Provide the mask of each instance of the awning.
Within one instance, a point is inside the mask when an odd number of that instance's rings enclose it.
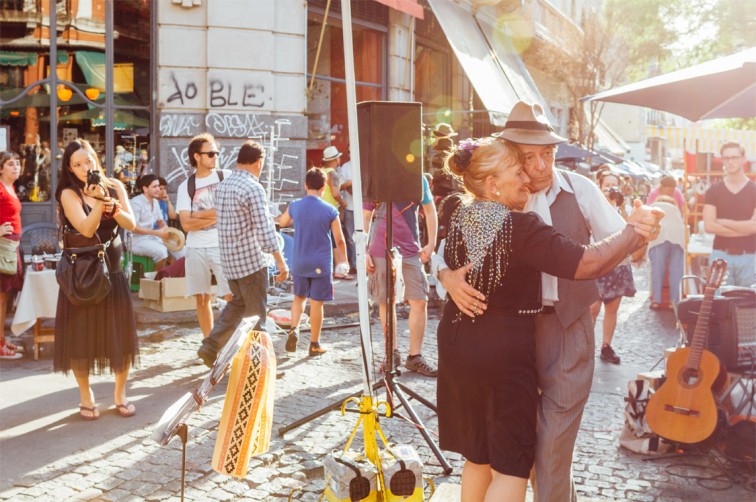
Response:
[[[10,52],[2,51],[0,54],[0,66],[28,66],[37,62],[37,54],[28,52]]]
[[[614,155],[622,156],[630,151],[630,146],[615,132],[608,126],[603,121],[599,120],[594,128],[593,132],[597,140],[596,144]],[[594,149],[601,149],[595,145],[594,145]]]
[[[36,64],[38,57],[38,53],[32,52],[22,52],[0,51],[0,66],[28,66]],[[67,64],[69,57],[67,52],[59,52],[57,58],[59,64]]]
[[[105,54],[100,52],[88,51],[75,51],[76,60],[84,75],[87,84],[101,90],[105,90]],[[126,93],[133,92],[134,88],[134,75],[132,63],[115,63],[113,70],[113,88],[115,93]]]
[[[454,3],[447,0],[429,0],[430,5],[460,63],[478,95],[489,112],[491,123],[498,126],[503,126],[509,113],[516,102],[520,100],[539,103],[544,105],[544,101],[528,73],[518,54],[513,48],[510,40],[502,30],[486,18],[474,16],[469,7]]]
[[[756,152],[756,131],[748,130],[718,129],[695,127],[666,127],[647,125],[646,130],[646,136],[653,138],[662,138],[667,140],[667,147],[685,149],[690,152],[713,152],[718,154],[722,144],[731,141],[739,143],[745,148],[747,157],[753,156]]]
[[[424,19],[424,14],[422,6],[417,3],[417,0],[375,0],[382,4],[420,19]]]
[[[514,45],[511,36],[505,32],[505,25],[487,16],[482,16],[479,11],[475,16],[481,30],[499,62],[503,71],[520,99],[529,103],[537,103],[541,105],[552,123],[556,123],[545,100],[541,94]]]
[[[81,69],[87,83],[91,86],[100,89],[105,89],[105,75],[104,71],[105,65],[105,54],[98,52],[80,50],[75,53],[76,62]]]
[[[149,122],[147,119],[137,116],[133,111],[127,110],[114,110],[114,130],[122,130],[149,127]],[[58,122],[65,122],[81,120],[90,120],[93,127],[101,127],[105,125],[104,110],[99,108],[91,107],[90,109],[71,113],[60,117]]]

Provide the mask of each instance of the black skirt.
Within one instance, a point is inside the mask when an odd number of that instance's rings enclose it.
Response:
[[[129,285],[123,272],[119,270],[110,274],[112,287],[108,296],[99,303],[91,306],[73,306],[63,294],[59,292],[55,326],[54,371],[66,373],[70,370],[99,374],[106,369],[116,373],[121,372],[135,365],[138,357],[138,345],[135,318]]]
[[[442,449],[462,454],[468,460],[477,464],[487,464],[500,473],[528,479],[534,460],[536,431],[537,383],[535,364],[534,319],[497,312],[491,309],[474,320],[466,316],[455,322],[458,312],[453,302],[449,301],[445,306],[438,330],[439,368],[437,394],[440,445]]]

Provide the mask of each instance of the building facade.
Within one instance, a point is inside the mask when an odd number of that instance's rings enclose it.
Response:
[[[305,169],[320,164],[324,147],[334,145],[348,157],[349,149],[340,0],[67,0],[0,0],[0,148],[21,153],[24,167],[18,187],[23,200],[23,223],[55,220],[54,191],[61,152],[74,137],[90,140],[109,172],[131,186],[139,175],[150,171],[168,179],[170,193],[192,172],[187,155],[188,140],[198,132],[209,131],[219,140],[221,167],[233,167],[240,144],[251,138],[267,147],[269,161],[261,179],[274,206],[302,195]],[[421,101],[426,140],[436,123],[448,122],[463,136],[484,136],[500,128],[513,104],[520,99],[543,104],[554,122],[565,128],[568,114],[564,90],[539,69],[530,47],[545,43],[565,48],[580,33],[577,25],[551,2],[505,0],[351,0],[357,100]]]

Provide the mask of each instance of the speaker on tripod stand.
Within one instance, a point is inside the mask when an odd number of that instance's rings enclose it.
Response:
[[[393,202],[404,201],[419,202],[422,198],[422,170],[423,162],[421,104],[412,102],[386,102],[370,101],[357,104],[357,111],[360,147],[360,161],[362,180],[362,194],[366,200],[378,202]]]

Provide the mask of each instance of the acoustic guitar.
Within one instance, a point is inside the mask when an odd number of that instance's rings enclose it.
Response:
[[[666,369],[666,381],[651,397],[646,409],[646,420],[652,431],[662,437],[672,441],[689,444],[701,442],[711,436],[715,430],[718,416],[712,388],[720,373],[720,363],[715,355],[704,348],[709,329],[709,323],[715,290],[721,285],[727,266],[725,260],[719,259],[713,262],[706,284],[704,298],[701,305],[691,346],[674,351],[669,358]]]

